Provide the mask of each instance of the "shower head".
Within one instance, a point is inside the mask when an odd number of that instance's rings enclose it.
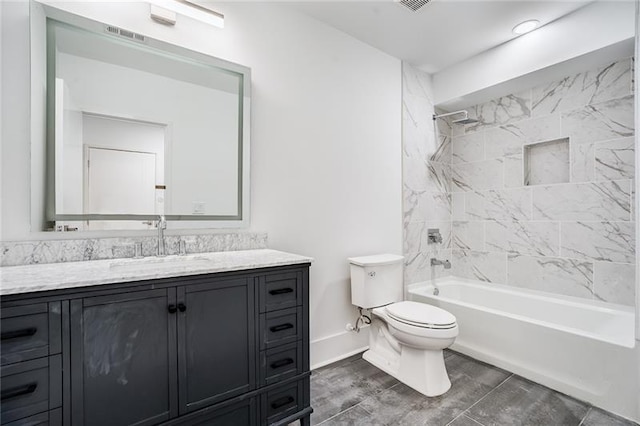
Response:
[[[463,114],[464,114],[464,118],[457,119],[452,121],[453,124],[464,124],[462,125],[477,123],[478,121],[477,119],[469,118],[468,115],[468,111],[466,110],[459,110],[461,111],[456,111],[454,112],[437,115],[433,114],[433,120],[436,120],[438,118],[442,118],[454,115]]]

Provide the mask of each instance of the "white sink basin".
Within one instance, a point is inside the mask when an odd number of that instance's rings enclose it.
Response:
[[[165,270],[169,269],[176,270],[190,269],[204,266],[206,263],[211,261],[211,259],[201,255],[195,255],[179,256],[174,255],[163,257],[148,257],[137,259],[130,259],[114,261],[110,263],[109,268],[115,271],[142,271]]]

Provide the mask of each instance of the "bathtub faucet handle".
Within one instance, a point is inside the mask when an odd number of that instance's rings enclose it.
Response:
[[[444,261],[436,259],[437,258],[431,258],[430,261],[430,265],[433,266],[437,266],[441,265],[444,266],[445,269],[449,269],[451,268],[451,264],[449,260],[444,260]]]
[[[443,239],[439,229],[437,228],[430,228],[432,229],[428,229],[428,243],[431,244],[442,243]]]

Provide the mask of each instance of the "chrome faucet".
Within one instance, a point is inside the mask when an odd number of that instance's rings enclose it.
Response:
[[[445,269],[449,269],[451,268],[451,264],[449,260],[444,260],[444,261],[436,259],[437,258],[431,258],[430,261],[430,265],[433,266],[443,265]]]
[[[439,229],[435,228],[430,228],[432,229],[428,229],[428,244],[441,244],[443,241],[443,239]]]
[[[164,236],[164,231],[167,227],[167,223],[164,215],[160,215],[158,220],[156,224],[158,231],[158,237],[157,256],[160,257],[166,256],[166,252]]]

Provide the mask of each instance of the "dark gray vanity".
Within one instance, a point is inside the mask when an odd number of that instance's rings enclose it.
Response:
[[[1,358],[2,424],[14,425],[234,425],[287,424],[297,419],[308,425],[311,411],[309,388],[309,260],[288,265],[195,274],[92,285],[4,295],[2,299],[1,324],[2,341]]]

